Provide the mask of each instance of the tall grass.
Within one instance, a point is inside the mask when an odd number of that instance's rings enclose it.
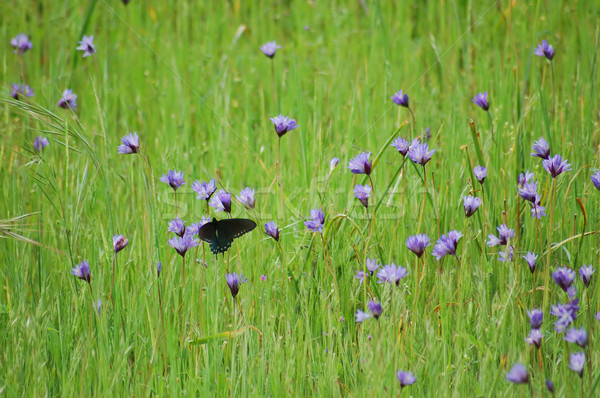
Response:
[[[36,96],[24,100],[0,99],[0,345],[0,391],[9,396],[73,395],[248,396],[399,396],[398,370],[410,370],[418,380],[401,394],[417,396],[521,396],[528,388],[507,383],[505,373],[516,361],[528,365],[534,395],[543,395],[546,377],[554,381],[558,397],[581,394],[579,377],[567,367],[570,353],[580,351],[555,332],[549,306],[544,308],[543,344],[540,352],[524,343],[530,328],[526,311],[539,306],[567,301],[566,295],[542,276],[563,265],[578,271],[582,264],[598,266],[599,194],[588,177],[599,165],[597,69],[600,5],[593,2],[496,1],[362,2],[133,2],[101,1],[87,3],[42,0],[0,3],[2,48],[0,78],[6,93],[14,82],[30,84]],[[196,200],[191,181],[217,179],[219,185],[236,195],[245,186],[256,188],[257,207],[249,212],[236,202],[232,216],[257,219],[258,229],[234,242],[227,256],[213,257],[205,246],[186,254],[186,289],[181,284],[181,259],[167,244],[167,222],[176,216],[174,191],[157,179],[170,169],[185,171],[186,184],[177,193],[177,214],[190,224],[206,214],[206,203]],[[554,187],[553,215],[536,222],[517,193],[517,175],[528,169],[534,172],[547,210]],[[586,328],[593,348],[599,343],[597,275],[586,290],[577,279],[581,310],[575,325]],[[351,192],[355,184],[368,181],[346,169],[347,161],[365,150],[373,155],[373,200],[367,212]],[[411,140],[431,127],[430,147],[437,150],[425,169],[405,159],[389,144],[397,135]],[[357,282],[355,271],[364,269],[367,257],[409,268],[400,285]],[[551,150],[569,159],[573,169],[552,181],[529,149],[540,136],[549,141]],[[280,139],[284,212],[277,212],[281,199],[277,183],[278,139],[269,118],[280,113],[294,117],[301,126]],[[486,247],[487,235],[504,223],[515,230],[513,262],[498,262],[500,249]],[[456,257],[436,261],[430,251],[438,237],[454,229],[463,231]],[[584,395],[598,394],[600,356],[590,348],[583,381]],[[407,236],[426,232],[433,241],[420,264],[405,246]],[[138,131],[144,156],[117,154],[120,137]],[[326,217],[323,237],[308,232],[303,224],[313,208],[322,208]],[[355,324],[356,309],[365,310],[370,296],[383,303],[382,317]],[[114,301],[109,303],[114,253],[112,235],[126,235],[131,243],[117,255]],[[225,282],[226,268],[248,277],[234,302]],[[20,32],[28,33],[35,47],[18,58],[9,41]],[[83,259],[90,261],[93,291],[69,273]],[[472,218],[465,220],[461,197],[470,194],[484,198],[484,204]],[[98,53],[84,60],[75,49],[83,34],[94,35]],[[65,88],[74,89],[79,103],[75,113],[56,107]],[[415,121],[389,99],[400,88],[409,94]],[[557,49],[552,64],[532,53],[543,38]],[[264,234],[263,223],[274,219],[281,228],[280,248]],[[491,119],[470,101],[480,90],[489,92]],[[537,252],[536,291],[523,256],[528,250]],[[262,55],[258,46],[273,39],[283,46],[272,60]],[[473,177],[472,168],[480,163],[489,168],[483,188]],[[31,145],[37,135],[47,136],[51,144],[38,154]],[[329,161],[339,156],[341,164],[330,173]],[[92,308],[99,297],[102,309]]]

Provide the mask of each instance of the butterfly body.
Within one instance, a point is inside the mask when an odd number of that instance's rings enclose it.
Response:
[[[229,219],[217,220],[213,217],[213,221],[202,226],[199,231],[198,235],[201,240],[208,243],[212,253],[216,255],[220,253],[225,253],[231,246],[233,240],[251,231],[256,227],[256,223],[254,221],[247,219]]]

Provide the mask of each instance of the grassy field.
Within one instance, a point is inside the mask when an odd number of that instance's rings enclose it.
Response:
[[[581,267],[600,263],[600,194],[591,177],[600,166],[600,96],[597,89],[600,3],[592,1],[272,1],[149,2],[28,0],[0,2],[0,83],[0,345],[0,395],[11,396],[498,396],[547,395],[546,379],[553,381],[556,396],[600,395],[600,324],[594,315],[600,311],[597,272],[587,287],[579,277]],[[235,240],[226,255],[213,256],[205,242],[181,256],[169,245],[169,222],[179,216],[189,226],[205,217],[255,219],[257,229]],[[192,190],[192,182],[213,180],[233,197],[231,213],[218,212]],[[572,168],[553,178],[531,148],[542,137],[549,143],[550,153],[567,159]],[[426,166],[415,162],[390,145],[399,136],[411,142],[411,158],[425,142],[435,151]],[[432,252],[439,238],[453,230],[463,233],[455,254],[437,260]],[[526,341],[532,329],[528,312],[536,308],[544,312],[539,349]],[[531,204],[519,192],[519,175],[529,170],[538,186]],[[420,259],[406,247],[407,237],[425,233],[432,241]],[[270,119],[280,114],[296,119],[298,127],[279,138]],[[370,175],[351,173],[348,163],[361,152],[370,152]],[[122,136],[139,133],[140,153],[119,154]],[[170,170],[182,170],[186,184],[175,191],[159,179]],[[314,208],[324,211],[323,232],[313,232],[305,226]],[[247,278],[234,299],[224,276],[233,271]],[[245,186],[255,190],[256,207],[248,209],[236,197]],[[498,246],[488,236],[503,224],[515,232]],[[471,217],[464,216],[463,197],[475,196],[483,202]],[[507,374],[518,362],[526,367],[522,385],[507,380]],[[382,304],[381,316],[356,322],[372,301]],[[10,40],[25,32],[34,47],[15,52]],[[87,57],[77,48],[84,35],[94,36],[95,53]],[[89,284],[70,272],[85,260],[91,265]],[[353,195],[357,183],[371,187],[367,208]],[[533,54],[543,39],[555,48],[553,60]],[[75,108],[57,106],[66,88],[78,95]],[[28,84],[36,95],[12,97],[13,84]],[[382,266],[362,282],[355,276],[374,260]],[[396,105],[390,97],[400,90],[409,95],[409,108]],[[258,48],[274,39],[280,47],[271,59]],[[412,372],[417,382],[402,388],[397,371]],[[268,220],[280,226],[279,242],[264,232]],[[115,254],[113,235],[128,237],[128,246]],[[489,111],[471,101],[479,93],[488,92]],[[574,370],[578,352],[586,353],[582,377]],[[382,272],[391,263],[405,267],[407,275]],[[529,251],[538,256],[533,274],[523,257]],[[572,324],[550,313],[553,306],[574,318]],[[481,185],[472,169],[487,166],[487,177]],[[582,327],[588,344],[568,342]],[[50,143],[38,152],[33,144],[40,135]],[[531,207],[545,207],[545,216],[532,218]]]

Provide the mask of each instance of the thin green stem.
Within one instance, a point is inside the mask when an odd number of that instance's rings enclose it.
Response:
[[[411,107],[407,107],[407,109],[409,110],[412,120],[411,131],[413,134],[416,127],[416,122],[415,117],[413,111],[409,108]]]
[[[419,218],[419,222],[417,230],[420,234],[424,216],[424,212],[426,204],[427,190],[427,186],[426,181],[427,183],[426,175],[427,177],[425,166],[423,166],[423,198],[420,215]]]
[[[116,258],[117,254],[115,252],[113,257],[112,272],[112,280],[110,293],[109,298],[109,302],[113,303],[113,293],[115,281],[115,274],[116,262]]]
[[[163,355],[162,353],[163,361],[163,375],[166,375],[168,370],[167,366],[166,351],[166,331],[164,323],[164,316],[162,298],[161,292],[160,279],[157,284],[158,288],[159,306],[161,322],[162,329]]]
[[[492,140],[495,144],[496,142],[494,134],[494,128],[491,114],[488,110],[487,112],[488,118],[491,131],[491,134]]]
[[[544,287],[543,304],[543,308],[548,308],[549,295],[550,291],[549,289],[550,273],[551,251],[552,237],[553,227],[554,207],[555,185],[555,178],[552,179],[550,194],[550,209],[548,229],[548,238],[547,251],[546,266],[544,270]]]
[[[279,248],[281,261],[282,265],[282,274],[281,289],[282,294],[283,292],[284,286],[284,282],[286,278],[286,264],[284,259],[284,255],[282,247],[279,241],[277,241],[277,244]]]

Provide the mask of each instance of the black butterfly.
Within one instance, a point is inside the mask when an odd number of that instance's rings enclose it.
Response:
[[[239,237],[251,231],[256,227],[256,223],[252,220],[239,218],[218,220],[214,217],[212,221],[202,226],[199,231],[198,236],[202,241],[209,243],[210,249],[213,254],[225,253],[230,247],[234,239]]]

